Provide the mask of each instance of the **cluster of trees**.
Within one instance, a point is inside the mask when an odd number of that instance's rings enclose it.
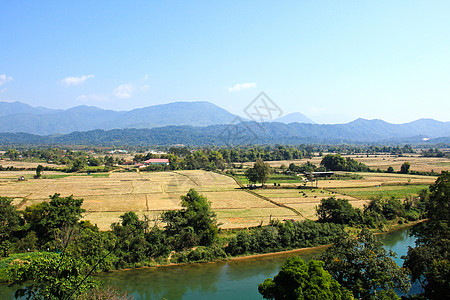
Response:
[[[316,210],[319,222],[328,222],[353,226],[366,226],[370,228],[377,228],[382,229],[388,220],[393,220],[398,218],[400,223],[404,220],[411,221],[416,221],[425,217],[425,201],[427,191],[425,190],[420,193],[423,196],[409,198],[403,201],[392,197],[388,199],[377,198],[370,201],[369,204],[365,205],[363,210],[352,206],[347,199],[342,199],[333,197],[322,199]]]
[[[288,168],[288,169],[290,172],[299,173],[307,173],[314,172],[325,171],[327,170],[323,167],[318,167],[312,163],[308,161],[307,162],[301,165],[296,165],[293,163],[290,164]]]
[[[326,170],[335,171],[365,172],[370,171],[369,167],[362,163],[360,163],[353,159],[349,157],[345,158],[338,154],[326,154],[322,159],[321,164]]]
[[[11,204],[11,198],[0,197],[0,245],[2,257],[7,256],[11,253],[40,250],[39,254],[13,261],[8,271],[8,279],[14,283],[26,286],[18,292],[21,296],[36,293],[42,297],[60,299],[65,298],[71,293],[79,293],[97,286],[87,275],[94,271],[103,271],[127,267],[133,267],[146,264],[154,264],[158,259],[167,261],[168,254],[172,251],[184,251],[196,246],[208,247],[217,242],[218,229],[215,214],[211,211],[209,202],[194,190],[190,190],[187,195],[182,197],[183,210],[162,213],[161,221],[165,223],[164,230],[156,225],[151,227],[148,219],[140,220],[134,212],[128,212],[121,216],[121,222],[112,224],[110,232],[101,232],[88,221],[79,221],[84,211],[81,207],[83,200],[70,197],[62,197],[58,194],[51,196],[50,201],[29,206],[21,213]]]
[[[281,270],[273,279],[269,278],[259,285],[258,289],[265,299],[400,299],[396,292],[408,293],[412,281],[418,280],[423,288],[423,294],[408,297],[412,299],[450,299],[450,291],[450,172],[443,172],[430,188],[421,192],[419,203],[404,203],[403,207],[397,202],[385,202],[373,201],[364,209],[382,214],[386,217],[392,217],[397,214],[399,209],[407,210],[407,206],[415,206],[415,210],[420,210],[428,220],[415,226],[412,233],[418,237],[415,248],[409,248],[403,267],[398,267],[393,260],[396,254],[385,250],[380,242],[367,228],[363,228],[357,236],[351,236],[347,233],[343,233],[335,239],[333,245],[318,257],[319,261],[311,260],[308,264],[298,258],[291,258],[286,261]],[[330,198],[323,201],[318,210],[319,218],[323,221],[338,223],[352,223],[351,218],[358,218],[358,212],[351,209],[345,200]]]
[[[28,206],[23,212],[18,212],[9,198],[0,197],[0,247],[3,258],[15,253],[30,253],[12,261],[7,272],[9,281],[24,287],[18,291],[19,295],[38,294],[45,298],[59,299],[72,293],[76,295],[99,286],[88,275],[93,272],[168,263],[169,257],[171,262],[191,262],[215,260],[246,253],[258,253],[276,251],[286,248],[308,247],[328,243],[342,231],[342,226],[333,224],[320,224],[312,221],[298,222],[274,222],[269,226],[240,231],[232,238],[219,238],[216,216],[206,198],[194,190],[190,190],[186,195],[181,197],[183,209],[176,211],[166,211],[157,220],[141,219],[133,212],[122,214],[120,222],[112,224],[111,231],[102,232],[88,221],[81,221],[83,200],[71,197],[62,197],[58,194],[51,196],[50,201]]]
[[[419,280],[424,289],[424,296],[429,299],[450,299],[450,198],[450,172],[444,172],[438,178],[435,183],[430,186],[430,192],[421,196],[424,198],[427,222],[421,223],[413,228],[414,233],[418,238],[416,242],[416,247],[409,249],[405,261],[404,266],[411,270],[412,280]]]
[[[422,156],[425,157],[445,157],[449,155],[449,153],[446,153],[442,151],[437,148],[430,148],[430,149],[422,151]]]
[[[265,299],[325,299],[342,300],[353,299],[351,293],[340,285],[336,280],[331,277],[330,273],[324,270],[324,262],[315,260],[305,261],[299,257],[291,257],[286,260],[280,271],[274,278],[268,278],[258,286],[258,291],[262,294]]]
[[[392,258],[396,256],[393,252],[388,253],[382,246],[381,242],[367,229],[363,229],[355,238],[344,233],[334,240],[333,244],[323,255],[319,256],[319,260],[311,260],[307,263],[298,257],[288,258],[281,270],[273,279],[269,278],[259,285],[258,289],[265,299],[378,299],[400,299],[395,290],[407,293],[411,285],[407,271],[396,265]]]
[[[103,157],[90,154],[85,151],[77,150],[79,151],[72,151],[71,149],[49,148],[36,148],[34,149],[19,150],[13,149],[8,149],[3,156],[13,160],[25,160],[43,162],[54,164],[66,165],[67,167],[66,171],[72,172],[82,170],[88,167],[98,167],[103,166],[107,169],[117,164],[123,164],[125,159],[108,155]],[[47,166],[45,169],[49,169]]]
[[[228,245],[225,249],[225,252],[233,256],[252,253],[263,253],[280,251],[290,249],[309,247],[331,243],[333,239],[343,231],[343,226],[330,223],[323,224],[307,220],[300,222],[288,220],[284,222],[274,221],[268,226],[255,228],[248,231],[240,231],[228,241]]]

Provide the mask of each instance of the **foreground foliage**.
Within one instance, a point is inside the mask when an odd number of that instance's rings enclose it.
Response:
[[[404,265],[411,270],[413,280],[419,280],[424,288],[424,296],[430,299],[450,299],[450,172],[444,172],[439,177],[434,184],[430,186],[430,193],[425,200],[428,221],[414,228],[414,232],[418,237],[415,248],[409,248]]]
[[[321,261],[311,260],[307,263],[302,259],[298,257],[292,257],[287,259],[279,273],[273,279],[269,278],[259,285],[258,289],[265,299],[274,299],[278,300],[287,299],[321,299],[325,300],[330,299],[336,300],[353,299],[350,293],[345,289],[335,280],[331,276],[327,271],[323,269],[324,263]]]
[[[375,299],[381,295],[391,295],[396,299],[395,289],[399,290],[405,293],[409,291],[411,284],[408,274],[405,269],[400,268],[392,259],[396,255],[392,251],[388,252],[383,248],[381,243],[368,229],[363,229],[356,237],[352,237],[345,234],[335,240],[333,245],[320,257],[325,263],[326,270],[344,287],[352,291],[355,298],[371,299]]]
[[[41,253],[40,255],[33,257],[28,260],[17,260],[13,262],[7,272],[9,280],[14,284],[24,286],[16,290],[15,297],[25,297],[28,299],[70,299],[75,296],[79,295],[96,286],[96,284],[90,278],[86,278],[80,271],[79,263],[68,255],[52,253]]]

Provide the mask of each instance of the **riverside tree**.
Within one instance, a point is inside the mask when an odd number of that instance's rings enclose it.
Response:
[[[216,215],[211,209],[211,205],[207,198],[199,193],[194,189],[190,189],[187,195],[181,196],[183,209],[176,211],[168,211],[163,213],[161,217],[162,221],[166,223],[165,232],[171,242],[177,251],[192,247],[196,245],[205,246],[211,245],[217,236],[218,228]]]
[[[406,271],[398,266],[392,259],[396,255],[393,251],[388,252],[382,247],[382,243],[367,229],[363,229],[356,237],[351,237],[347,234],[337,238],[332,246],[320,257],[325,263],[326,270],[344,287],[352,291],[355,298],[370,299],[377,299],[385,297],[393,299],[399,299],[395,292],[395,288],[405,293],[409,291],[411,285],[409,277]]]
[[[409,248],[404,265],[411,270],[413,280],[419,280],[423,287],[425,297],[429,299],[450,299],[450,172],[443,172],[438,178],[435,183],[430,186],[430,193],[426,202],[426,208],[428,221],[420,224],[414,227],[413,231],[418,237],[415,248]]]
[[[333,299],[337,300],[344,299],[352,299],[351,293],[347,290],[341,287],[339,283],[331,277],[330,273],[323,269],[324,263],[321,261],[311,260],[307,263],[299,257],[290,257],[285,262],[280,271],[274,278],[268,278],[258,286],[258,291],[262,294],[265,299],[274,299],[278,300],[285,299]]]

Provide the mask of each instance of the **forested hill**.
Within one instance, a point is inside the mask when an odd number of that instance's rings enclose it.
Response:
[[[235,125],[213,125],[204,127],[182,126],[170,126],[147,129],[131,129],[97,130],[78,132],[62,135],[54,135],[42,136],[24,133],[0,133],[0,144],[5,145],[27,144],[42,145],[82,145],[105,146],[112,145],[116,146],[123,145],[172,145],[176,144],[193,145],[217,145],[274,144],[295,144],[314,143],[318,144],[357,143],[382,143],[386,144],[407,143],[416,144],[425,142],[430,143],[436,142],[445,143],[450,142],[450,122],[440,122],[432,120],[420,120],[405,124],[392,124],[379,120],[367,120],[360,119],[346,124],[329,125],[290,123],[292,124],[246,122]]]
[[[99,129],[103,130],[133,128],[150,128],[174,125],[207,126],[217,124],[227,124],[233,121],[237,116],[207,101],[198,101],[194,102],[175,102],[166,104],[149,106],[128,111],[120,111],[106,110],[92,106],[79,106],[64,110],[54,110],[41,107],[32,107],[26,104],[18,102],[0,102],[0,132],[21,132],[41,135],[60,134],[65,134],[77,131],[85,131]]]

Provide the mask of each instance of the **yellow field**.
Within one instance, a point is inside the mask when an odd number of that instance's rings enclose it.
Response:
[[[261,198],[240,189],[232,178],[212,172],[198,171],[156,172],[114,172],[107,174],[70,174],[58,172],[44,172],[45,179],[33,179],[34,171],[0,171],[0,195],[11,197],[20,209],[32,204],[48,200],[48,196],[58,193],[65,197],[70,195],[84,199],[83,207],[86,211],[84,218],[96,224],[103,230],[108,230],[113,222],[119,221],[119,216],[128,211],[134,211],[140,215],[146,215],[153,220],[163,211],[181,209],[180,196],[186,194],[190,188],[194,188],[207,197],[217,215],[222,228],[234,228],[255,226],[261,224],[268,224],[270,219],[288,219],[301,220],[305,218],[315,219],[315,208],[323,198],[334,196],[347,199],[356,207],[361,207],[374,195],[364,190],[379,187],[427,185],[435,181],[436,177],[411,175],[370,173],[360,173],[364,179],[354,180],[319,180],[318,188],[288,189],[258,189],[253,191],[266,198]],[[18,181],[19,176],[25,176],[26,181]],[[287,208],[294,208],[299,214]],[[399,194],[403,191],[393,191]],[[293,186],[286,183],[286,187]]]
[[[405,162],[411,163],[411,170],[415,171],[428,172],[433,171],[437,173],[450,170],[450,158],[444,158],[422,157],[416,154],[401,157],[388,155],[369,155],[369,158],[364,155],[342,155],[345,157],[350,157],[369,166],[372,170],[379,168],[386,171],[389,166],[393,167],[395,171],[399,171],[401,165]],[[322,157],[314,157],[309,159],[278,161],[266,162],[273,167],[280,167],[282,164],[288,167],[290,163],[294,163],[297,165],[303,164],[309,161],[319,167]],[[247,166],[252,166],[254,162],[250,162],[243,164]]]
[[[363,179],[349,180],[327,180],[326,178],[320,179],[318,183],[319,187],[324,188],[333,188],[356,187],[373,187],[381,185],[391,185],[414,184],[425,184],[429,185],[435,181],[437,177],[431,176],[413,175],[382,173],[357,173],[363,176]]]
[[[110,173],[108,177],[98,177],[83,175],[73,175],[61,178],[47,179],[31,179],[34,172],[0,172],[0,195],[14,198],[14,203],[23,208],[28,205],[47,200],[49,195],[59,193],[63,196],[75,195],[74,197],[84,199],[83,207],[86,211],[85,218],[95,223],[103,230],[109,229],[111,223],[119,221],[119,216],[128,211],[134,211],[141,215],[145,214],[154,220],[161,211],[180,209],[180,196],[187,193],[190,188],[194,188],[206,196],[212,205],[212,209],[218,214],[219,222],[222,223],[222,228],[231,228],[253,226],[263,223],[267,224],[271,215],[275,218],[303,219],[288,209],[280,207],[241,190],[235,182],[229,177],[206,171],[177,171],[173,172]],[[23,175],[30,179],[18,182],[17,178]],[[45,172],[46,175],[58,175],[54,172]]]
[[[4,167],[8,167],[12,166],[16,168],[35,168],[39,165],[46,167],[46,166],[55,168],[56,167],[65,167],[64,165],[60,165],[50,164],[42,162],[34,162],[16,161],[4,160],[0,160],[0,165]]]

